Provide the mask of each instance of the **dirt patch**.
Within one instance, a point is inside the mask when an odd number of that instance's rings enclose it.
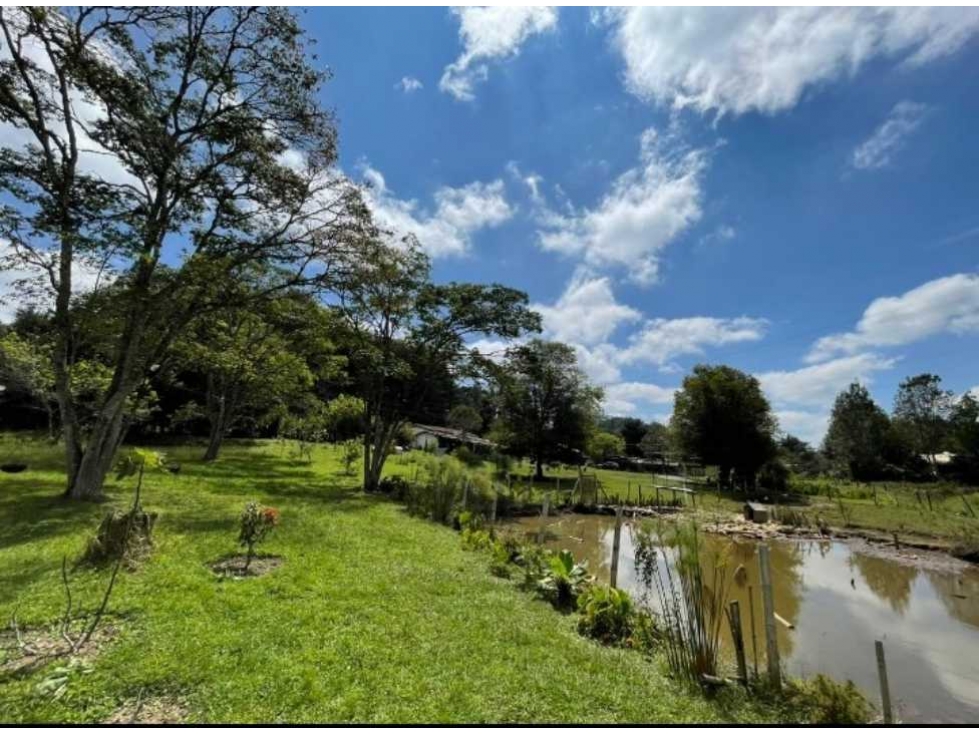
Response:
[[[279,556],[259,556],[253,557],[247,569],[245,567],[247,559],[245,555],[238,555],[220,559],[209,566],[218,576],[240,578],[262,576],[280,567],[285,560]]]
[[[118,635],[119,629],[111,623],[102,622],[85,645],[72,652],[70,644],[61,634],[60,627],[23,629],[18,632],[9,628],[0,633],[0,671],[16,675],[31,672],[56,659],[69,657],[85,662],[91,661],[98,656],[104,646]],[[72,640],[83,636],[80,625],[75,623],[70,633]]]
[[[185,722],[189,712],[187,706],[178,696],[158,695],[156,696],[142,696],[126,701],[107,718],[101,723],[120,725],[142,724],[149,725],[168,725],[181,724]]]

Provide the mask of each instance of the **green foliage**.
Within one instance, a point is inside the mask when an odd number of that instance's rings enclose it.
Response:
[[[578,365],[575,350],[566,344],[536,339],[508,350],[501,374],[500,393],[500,412],[494,433],[510,454],[530,456],[534,461],[540,476],[544,462],[570,457],[576,451],[584,450],[598,415],[602,391],[590,384]]]
[[[592,585],[579,596],[577,604],[579,612],[578,629],[581,634],[594,638],[606,644],[626,644],[633,636],[640,624],[639,619],[640,614],[628,593],[620,589],[597,585]]]
[[[238,541],[240,545],[246,549],[246,557],[245,570],[247,570],[254,556],[255,548],[259,543],[263,542],[280,521],[280,514],[277,509],[270,507],[264,507],[253,501],[246,505],[239,518],[239,534]]]
[[[383,477],[378,486],[379,492],[387,495],[397,501],[404,501],[408,496],[411,490],[411,485],[404,477],[397,475]]]
[[[476,434],[482,429],[483,423],[483,419],[479,411],[469,405],[463,404],[459,404],[452,407],[447,416],[447,424],[451,427],[469,433]]]
[[[353,439],[345,441],[341,446],[342,454],[342,460],[344,467],[344,472],[349,475],[353,475],[353,468],[355,463],[360,460],[362,453],[362,446],[360,442]]]
[[[660,561],[656,538],[648,527],[641,528],[636,537],[636,566],[644,583],[655,588],[658,597],[667,661],[673,674],[696,684],[701,684],[703,675],[717,676],[721,631],[724,620],[731,577],[726,573],[727,558],[719,552],[705,558],[702,543],[695,525],[680,525],[658,535],[663,546],[672,550],[672,557]]]
[[[905,427],[910,439],[911,447],[915,454],[931,456],[942,451],[947,435],[948,421],[953,409],[953,392],[941,389],[941,377],[931,374],[921,374],[906,378],[900,383],[894,404],[893,417],[895,422]]]
[[[621,456],[625,454],[626,446],[625,440],[621,436],[608,432],[598,431],[593,433],[588,439],[586,448],[586,452],[591,459],[596,462],[603,461],[615,456]]]
[[[763,464],[758,473],[758,483],[762,489],[779,493],[783,493],[786,491],[790,474],[789,470],[781,460],[774,458]]]
[[[782,695],[789,704],[803,715],[806,723],[821,725],[856,725],[869,723],[873,707],[850,679],[841,684],[826,676],[820,674],[811,679],[801,680],[795,679],[788,681]]]
[[[883,456],[889,428],[889,418],[872,399],[866,388],[858,383],[853,383],[836,398],[824,444],[828,458],[852,478],[864,480],[879,477],[883,470]]]
[[[462,445],[453,450],[452,455],[468,467],[473,468],[478,468],[482,465],[484,460],[482,456],[478,454],[467,446]]]
[[[589,583],[590,579],[587,570],[587,562],[576,563],[572,553],[567,550],[563,550],[556,554],[550,554],[547,558],[543,574],[536,584],[540,594],[549,600],[559,609],[570,609]]]
[[[697,365],[676,394],[671,429],[680,450],[685,454],[698,457],[704,463],[718,466],[721,486],[729,486],[731,469],[747,486],[753,486],[756,471],[775,454],[774,434],[777,423],[757,378],[727,366]]]

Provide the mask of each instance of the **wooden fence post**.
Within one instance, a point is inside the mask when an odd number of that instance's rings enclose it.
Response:
[[[732,635],[732,639],[735,649],[739,675],[743,684],[747,687],[748,683],[748,676],[745,655],[745,650],[741,619],[740,614],[739,602],[735,600],[730,603],[728,617]]]
[[[610,587],[616,588],[617,584],[617,578],[620,549],[620,544],[622,520],[622,505],[616,507],[615,518],[615,525],[613,539],[613,543],[610,576]]]
[[[748,585],[748,596],[751,634],[752,638],[753,659],[754,675],[756,679],[758,676],[758,660],[757,639],[753,598],[753,587]]]
[[[893,718],[887,674],[884,649],[882,641],[878,640],[875,643],[876,659],[880,686],[883,718],[885,724],[893,724]]]
[[[661,503],[659,485],[655,486],[656,498],[656,504],[657,510],[661,507]]]
[[[759,548],[759,559],[763,601],[763,611],[766,640],[768,673],[771,683],[778,691],[781,687],[781,674],[778,647],[771,573],[768,546],[763,544]]]
[[[545,526],[548,518],[549,510],[549,504],[550,496],[549,494],[545,494],[543,499],[542,510],[537,538],[537,544],[543,544]]]

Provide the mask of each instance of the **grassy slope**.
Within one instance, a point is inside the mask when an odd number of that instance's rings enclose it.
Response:
[[[180,475],[148,475],[143,506],[160,514],[155,555],[139,572],[121,575],[110,609],[123,618],[123,633],[98,656],[92,674],[74,674],[65,695],[57,701],[34,692],[45,670],[19,679],[0,672],[0,721],[100,721],[127,698],[177,693],[189,704],[192,721],[233,722],[480,722],[484,721],[693,722],[763,719],[768,715],[732,698],[712,701],[679,688],[663,676],[661,664],[630,651],[603,648],[576,635],[574,621],[489,574],[484,556],[461,551],[458,536],[449,529],[406,516],[398,506],[357,493],[328,449],[315,449],[313,465],[295,464],[277,443],[250,447],[229,445],[216,465],[197,462],[199,447],[168,450],[184,466]],[[40,445],[20,452],[32,468],[21,475],[0,475],[0,619],[4,624],[16,608],[21,625],[49,624],[58,618],[64,603],[58,575],[62,556],[78,557],[106,507],[57,501],[63,479],[54,450]],[[235,551],[237,513],[249,498],[280,508],[283,522],[262,550],[284,556],[287,563],[268,576],[238,581],[217,579],[205,564]],[[90,610],[99,598],[109,572],[78,569],[72,577],[76,598]],[[110,500],[119,506],[128,500],[129,485],[109,484]],[[10,440],[0,445],[0,454],[12,456]]]

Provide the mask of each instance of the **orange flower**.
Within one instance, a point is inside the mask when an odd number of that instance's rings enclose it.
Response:
[[[262,510],[262,516],[265,522],[273,526],[278,524],[280,516],[279,511],[275,508],[267,507]]]

